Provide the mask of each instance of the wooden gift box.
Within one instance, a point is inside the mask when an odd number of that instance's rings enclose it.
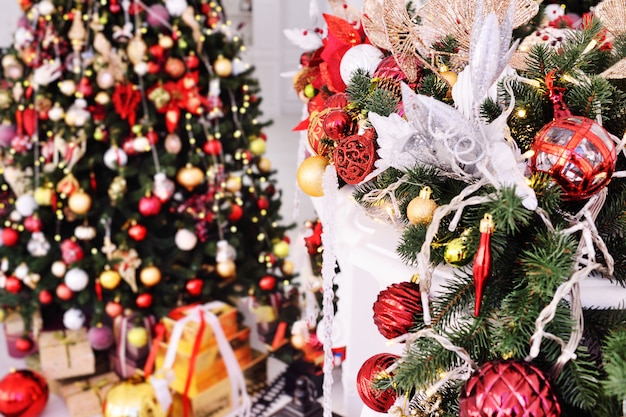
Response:
[[[62,384],[59,389],[59,393],[62,398],[71,417],[101,417],[103,414],[102,408],[107,392],[120,380],[115,372],[110,372],[105,374],[94,376],[85,380],[77,380]]]
[[[222,302],[212,302],[211,305],[216,306],[208,310],[216,315],[226,337],[229,338],[239,331],[237,316],[237,308]],[[177,351],[190,355],[191,353],[200,328],[200,321],[190,320],[186,324],[183,330]],[[165,327],[165,340],[169,342],[174,327],[177,321],[184,317],[199,305],[193,305],[175,309],[167,316],[161,319]],[[206,325],[201,337],[200,346],[201,350],[209,346],[215,345],[215,337],[210,327]]]
[[[95,373],[96,365],[95,356],[87,338],[87,332],[85,328],[77,330],[69,330],[45,331],[40,334],[38,341],[41,370],[45,377],[49,379],[63,379],[80,376],[91,375]]]
[[[212,344],[201,349],[197,355],[195,361],[195,368],[190,381],[188,395],[192,396],[209,388],[228,376],[226,366],[220,354],[218,344]],[[191,353],[178,349],[176,355],[172,369],[175,377],[170,386],[175,392],[184,393],[185,386],[190,368]],[[252,351],[249,344],[250,328],[244,328],[228,338],[231,347],[241,368],[252,360]],[[155,361],[156,369],[161,369],[163,365],[168,348],[168,343],[161,343]]]

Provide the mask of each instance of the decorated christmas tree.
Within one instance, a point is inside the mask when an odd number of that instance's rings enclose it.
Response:
[[[118,315],[125,309],[161,317],[177,305],[251,295],[262,303],[293,275],[293,265],[287,258],[290,246],[279,218],[280,196],[270,161],[264,155],[266,144],[259,86],[243,56],[245,48],[219,1],[193,0],[36,0],[19,2],[25,14],[19,19],[12,46],[3,53],[0,86],[0,137],[2,169],[1,206],[2,228],[0,306],[18,309],[27,320],[38,309],[63,312],[66,327],[80,327],[88,317],[92,325]]]
[[[375,325],[384,337],[403,346],[401,355],[382,352],[365,361],[356,377],[360,397],[369,408],[396,416],[619,416],[626,396],[626,317],[623,301],[607,302],[608,296],[626,287],[624,226],[626,205],[624,180],[626,127],[626,6],[623,1],[571,2],[565,7],[533,1],[443,1],[365,0],[361,13],[349,7],[324,17],[324,24],[312,31],[291,31],[288,36],[301,46],[315,46],[304,54],[293,86],[308,106],[309,116],[297,126],[305,130],[308,154],[298,169],[298,182],[305,193],[322,198],[321,206],[331,207],[336,188],[349,187],[361,208],[375,219],[397,227],[397,256],[416,272],[380,292],[372,310]],[[594,286],[604,293],[597,298],[584,298],[586,289]],[[322,269],[325,282],[332,282],[332,269]],[[324,254],[332,251],[332,240],[324,241]]]

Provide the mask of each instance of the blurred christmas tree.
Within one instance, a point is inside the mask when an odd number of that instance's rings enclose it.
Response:
[[[591,14],[588,2],[579,2],[572,15],[559,5],[520,0],[507,2],[492,1],[432,0],[408,7],[404,0],[364,0],[362,16],[356,21],[344,15],[325,15],[318,46],[301,57],[302,67],[294,79],[294,86],[307,105],[311,115],[298,126],[307,129],[308,156],[298,170],[300,187],[312,196],[325,195],[335,174],[337,187],[355,185],[353,196],[370,216],[396,226],[400,237],[396,252],[402,261],[415,268],[416,275],[382,290],[373,306],[375,324],[383,336],[405,346],[401,356],[383,352],[365,361],[356,379],[362,401],[373,410],[397,416],[623,416],[626,373],[624,289],[626,282],[624,147],[626,137],[626,4],[616,0],[595,1]],[[602,295],[583,302],[586,284],[599,287]],[[310,32],[290,34],[304,45]],[[443,286],[441,291],[430,291],[434,279]],[[519,45],[513,41],[515,36],[525,36]]]
[[[267,140],[263,130],[270,123],[261,121],[259,86],[242,54],[245,48],[218,1],[196,0],[29,0],[19,2],[25,14],[20,18],[12,46],[3,54],[0,87],[0,140],[2,156],[2,273],[0,306],[18,307],[26,318],[40,306],[57,305],[63,309],[77,308],[97,321],[118,315],[126,308],[161,316],[179,304],[253,294],[261,301],[293,276],[293,266],[288,259],[289,243],[279,217],[280,198],[270,161],[264,155]]]

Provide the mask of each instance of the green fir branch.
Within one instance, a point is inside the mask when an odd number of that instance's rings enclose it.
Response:
[[[367,103],[367,99],[369,95],[371,87],[371,78],[365,70],[359,67],[353,74],[346,88],[346,93],[349,101],[354,104],[357,108],[362,109],[366,107]]]
[[[603,359],[604,369],[607,374],[607,379],[602,384],[605,390],[608,394],[617,396],[620,400],[626,398],[626,328],[622,328],[610,334],[604,344],[603,354]]]

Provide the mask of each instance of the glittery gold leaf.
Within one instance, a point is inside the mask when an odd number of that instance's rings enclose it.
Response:
[[[362,23],[365,31],[371,43],[382,49],[390,50],[391,46],[387,37],[384,25],[384,5],[383,0],[364,0],[363,7]]]
[[[619,35],[626,32],[626,8],[623,0],[604,0],[596,6],[595,11],[594,9],[595,16],[599,18],[605,28],[614,35]]]

